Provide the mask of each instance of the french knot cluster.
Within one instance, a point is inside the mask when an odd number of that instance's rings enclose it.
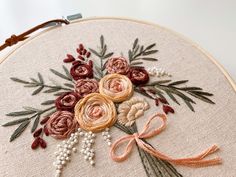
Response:
[[[144,98],[136,97],[132,97],[132,98],[126,101],[125,101],[119,105],[118,110],[118,121],[122,124],[126,126],[130,126],[134,123],[136,119],[144,115],[144,112],[150,108],[150,107],[148,103]]]

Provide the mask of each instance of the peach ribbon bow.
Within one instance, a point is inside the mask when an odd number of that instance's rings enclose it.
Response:
[[[211,146],[211,147],[200,154],[196,156],[187,158],[183,158],[175,159],[164,154],[155,149],[151,146],[150,145],[145,143],[142,139],[145,139],[150,138],[162,132],[166,127],[166,123],[167,119],[165,115],[161,114],[156,114],[148,120],[148,121],[144,127],[143,131],[140,133],[133,133],[135,134],[125,136],[121,138],[112,144],[110,152],[110,156],[114,161],[119,162],[126,160],[131,152],[134,144],[136,143],[140,148],[156,157],[166,161],[171,162],[174,164],[181,165],[196,167],[207,166],[221,164],[221,159],[218,157],[204,160],[205,157],[215,152],[219,149],[216,145]],[[161,126],[151,131],[149,129],[151,121],[156,118],[160,118],[162,122]],[[119,155],[116,155],[115,151],[119,147],[117,146],[127,141],[128,141],[128,143],[123,154]]]

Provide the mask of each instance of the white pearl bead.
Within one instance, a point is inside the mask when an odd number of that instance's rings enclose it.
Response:
[[[90,143],[94,143],[94,140],[92,139],[91,138]]]
[[[61,170],[56,170],[57,175],[58,174],[61,174]]]
[[[80,136],[84,136],[84,133],[82,132],[79,133]]]
[[[62,165],[58,165],[57,168],[58,169],[62,169]]]
[[[85,136],[88,136],[88,133],[86,131]]]
[[[68,157],[65,158],[66,161],[70,161],[70,158]]]
[[[94,165],[95,163],[92,159],[90,162],[91,165]]]
[[[88,156],[84,156],[84,159],[87,160],[88,160]]]
[[[81,128],[78,128],[78,132],[82,131],[81,130]]]
[[[60,163],[63,165],[65,165],[66,162],[64,160]]]
[[[95,138],[97,136],[94,134],[92,134],[92,137]]]
[[[94,149],[90,149],[90,152],[95,152],[95,150]]]
[[[110,142],[106,143],[109,145],[107,146],[111,146],[112,143]]]
[[[89,131],[90,136],[92,133],[92,131]]]
[[[79,133],[77,132],[76,131],[75,136],[78,137]]]
[[[72,151],[76,153],[77,151],[77,149],[76,148],[71,149],[74,150]]]
[[[78,140],[76,139],[75,138],[74,143],[78,143]]]

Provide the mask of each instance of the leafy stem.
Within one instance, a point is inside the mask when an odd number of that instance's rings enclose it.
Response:
[[[141,45],[139,44],[139,40],[140,39],[136,38],[133,44],[132,49],[131,48],[128,52],[129,62],[131,66],[133,66],[143,64],[143,61],[157,61],[157,59],[153,57],[150,57],[148,56],[154,54],[158,52],[158,50],[154,49],[153,49],[156,45],[155,43],[151,44],[146,47],[143,46],[145,45]]]
[[[102,78],[104,76],[104,72],[103,72],[105,68],[105,62],[104,62],[105,60],[113,55],[113,52],[107,52],[107,45],[105,43],[104,37],[102,34],[100,37],[100,46],[98,47],[98,51],[95,50],[91,48],[89,48],[90,52],[92,53],[100,59],[100,66],[95,65],[96,74],[98,78]]]
[[[177,97],[181,98],[184,102],[189,108],[191,110],[194,112],[193,104],[197,104],[195,102],[190,96],[194,97],[203,101],[207,103],[214,104],[215,104],[209,97],[214,96],[212,95],[214,94],[203,91],[203,89],[199,87],[193,87],[183,86],[183,84],[187,84],[188,80],[184,80],[176,81],[172,82],[171,80],[162,80],[154,82],[136,88],[136,91],[150,98],[156,99],[155,98],[157,97],[166,98],[166,95],[172,100],[176,103],[180,105],[179,101],[178,101]],[[140,88],[144,89],[144,91],[140,90]]]
[[[16,130],[13,133],[10,138],[10,142],[14,140],[19,137],[28,126],[32,119],[34,119],[34,121],[31,130],[32,133],[37,129],[41,115],[49,111],[54,109],[55,107],[56,106],[51,106],[51,107],[44,109],[43,110],[30,107],[23,107],[24,109],[23,111],[13,112],[7,114],[7,116],[15,117],[28,116],[27,118],[22,118],[8,122],[2,125],[3,126],[5,127],[20,124]]]
[[[45,90],[44,89],[44,93],[50,93],[57,92],[62,90],[67,91],[71,91],[71,85],[69,84],[63,84],[66,86],[57,85],[53,85],[45,84],[44,80],[41,74],[39,72],[38,75],[38,80],[34,78],[30,78],[30,81],[27,81],[14,77],[9,78],[13,81],[23,84],[24,84],[24,87],[30,87],[37,88],[33,91],[32,95],[35,95],[41,92],[44,88],[49,88]],[[51,70],[54,71],[56,70]],[[55,71],[54,73],[56,73]]]

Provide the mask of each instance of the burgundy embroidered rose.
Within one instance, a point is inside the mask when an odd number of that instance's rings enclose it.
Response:
[[[94,79],[80,79],[76,81],[75,88],[76,93],[81,97],[83,97],[91,93],[93,93],[98,92],[98,88],[99,88],[98,82]]]
[[[117,57],[115,58],[111,58],[107,61],[105,66],[107,70],[108,73],[112,74],[114,73],[126,75],[127,74],[129,70],[129,66],[128,63],[125,58],[121,57]]]
[[[134,68],[130,68],[130,70],[128,74],[128,76],[131,81],[134,85],[139,85],[147,83],[149,80],[149,76],[146,70],[142,67],[132,67]]]
[[[67,92],[57,98],[55,101],[55,104],[58,110],[62,110],[73,111],[74,109],[74,107],[78,101],[80,97],[74,92]]]
[[[93,65],[92,61],[89,61],[88,64],[83,63],[79,61],[76,61],[72,67],[70,71],[70,73],[75,81],[76,80],[83,78],[92,78],[93,76]]]
[[[74,119],[74,114],[70,112],[66,111],[58,111],[54,113],[50,116],[50,118],[47,122],[46,127],[48,131],[51,136],[57,139],[64,139],[69,137],[71,133],[76,132],[74,131],[78,128],[78,124],[75,118]]]

